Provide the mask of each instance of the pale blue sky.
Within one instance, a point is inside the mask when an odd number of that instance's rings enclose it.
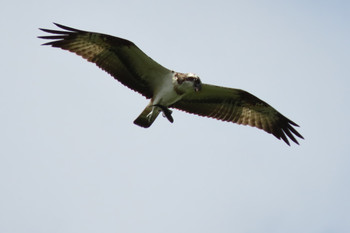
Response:
[[[349,118],[350,7],[347,1],[250,1],[98,1],[91,3],[84,1],[13,1],[0,8],[1,39],[0,134],[0,233],[34,232],[39,233],[113,232],[134,233],[189,233],[230,232],[241,233],[350,232]],[[43,41],[35,37],[43,34],[38,28],[54,28],[52,21],[81,29],[111,34],[131,40],[156,61],[172,70],[197,73],[203,82],[247,90],[267,102],[301,126],[298,130],[306,139],[290,147],[259,130],[190,115],[175,110],[173,125],[160,116],[150,129],[139,128],[132,123],[149,101],[123,86],[94,65],[71,53],[40,45]]]

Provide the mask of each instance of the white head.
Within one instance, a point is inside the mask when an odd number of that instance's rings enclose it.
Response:
[[[197,92],[201,90],[201,86],[202,84],[200,78],[196,75],[192,73],[185,73],[187,74],[181,73],[175,73],[175,77],[178,85],[177,84],[177,88],[179,91],[186,92],[190,90],[195,90],[193,91]]]

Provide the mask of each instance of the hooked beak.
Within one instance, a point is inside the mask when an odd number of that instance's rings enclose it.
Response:
[[[195,82],[194,84],[194,88],[195,92],[197,92],[201,90],[202,88],[201,82]]]

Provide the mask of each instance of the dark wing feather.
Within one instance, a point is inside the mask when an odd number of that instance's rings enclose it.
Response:
[[[246,91],[241,90],[215,86],[213,85],[203,84],[201,92],[195,92],[186,96],[176,103],[171,106],[171,107],[191,113],[203,116],[244,125],[249,125],[263,130],[274,135],[277,139],[282,139],[289,145],[288,137],[297,144],[299,144],[294,135],[303,138],[293,127],[298,125],[281,114],[269,105]]]
[[[148,98],[151,98],[153,94],[153,90],[152,86],[153,80],[163,76],[170,71],[153,60],[140,50],[133,42],[120,38],[104,34],[89,32],[76,29],[58,24],[54,24],[65,31],[52,30],[48,29],[39,29],[45,32],[53,34],[49,36],[41,36],[38,38],[53,40],[42,45],[49,45],[73,52],[89,61],[94,63],[101,68],[106,71],[123,84]]]

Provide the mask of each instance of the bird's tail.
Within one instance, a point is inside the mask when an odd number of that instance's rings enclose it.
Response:
[[[159,107],[154,106],[150,103],[143,111],[134,121],[134,125],[135,124],[142,127],[147,128],[151,126],[161,111]]]

